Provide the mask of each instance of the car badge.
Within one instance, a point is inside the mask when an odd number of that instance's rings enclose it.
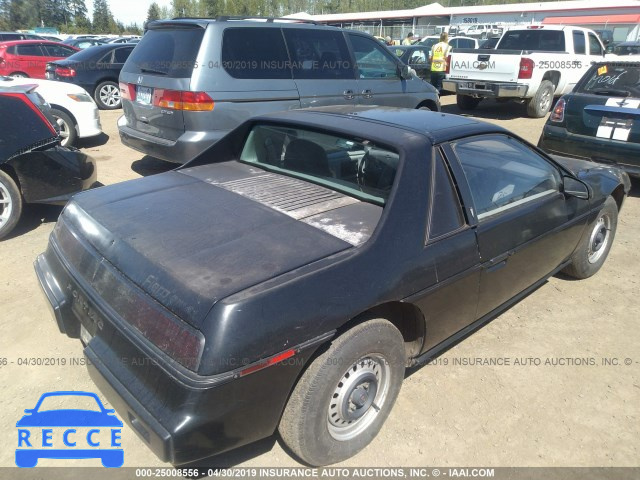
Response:
[[[137,80],[138,85],[139,84],[142,84],[143,80],[143,76],[139,76]]]

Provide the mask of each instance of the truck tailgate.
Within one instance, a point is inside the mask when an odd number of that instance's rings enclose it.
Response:
[[[471,49],[456,49],[451,55],[449,79],[468,79],[481,80],[491,82],[514,82],[518,79],[520,60],[523,52],[508,50],[501,51],[489,50],[482,51]]]

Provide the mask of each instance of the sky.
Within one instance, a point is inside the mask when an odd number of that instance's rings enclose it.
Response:
[[[139,27],[146,19],[148,8],[154,0],[108,0],[111,11],[115,19],[126,25],[132,23],[137,23]],[[93,8],[93,0],[86,0],[85,4],[88,8],[89,18],[92,18]],[[158,5],[170,7],[171,5],[171,0],[155,0]]]

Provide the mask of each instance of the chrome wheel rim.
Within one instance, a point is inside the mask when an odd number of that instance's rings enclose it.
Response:
[[[104,85],[100,90],[99,96],[102,103],[110,107],[114,107],[120,104],[120,91],[116,86],[112,85]]]
[[[66,147],[69,141],[70,130],[69,132],[70,127],[63,119],[54,115],[57,124],[60,132],[61,141],[61,145]]]
[[[552,95],[550,91],[548,90],[547,90],[543,92],[540,103],[540,106],[543,111],[548,111],[550,107]]]
[[[385,403],[391,382],[389,365],[385,358],[378,354],[369,354],[353,363],[345,372],[336,386],[329,405],[327,417],[327,425],[330,436],[339,441],[347,441],[356,437],[368,428],[376,419]]]
[[[15,78],[26,78],[28,77],[24,74],[18,73],[13,73],[15,74],[11,74],[10,77]]]
[[[8,189],[0,182],[0,228],[2,228],[8,221],[12,213],[13,207],[12,201]]]
[[[611,222],[610,216],[606,214],[602,214],[598,219],[591,233],[589,243],[588,262],[592,264],[598,262],[601,258],[606,250],[610,240]]]

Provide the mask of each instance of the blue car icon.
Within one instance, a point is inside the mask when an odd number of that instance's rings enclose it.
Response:
[[[105,448],[93,438],[103,430],[110,430],[111,447],[120,447],[120,436],[123,423],[114,415],[115,411],[111,409],[106,409],[96,394],[91,392],[74,391],[45,392],[40,398],[34,408],[25,410],[25,414],[16,424],[18,431],[18,447],[15,454],[15,460],[18,467],[36,467],[39,458],[64,459],[75,459],[100,458],[104,467],[113,468],[121,467],[124,462],[124,453],[122,448]],[[43,402],[52,397],[77,397],[88,397],[96,402],[98,409],[41,409]],[[62,436],[65,447],[75,447],[79,439],[75,439],[77,432],[73,427],[92,427],[86,436],[87,448],[57,448],[52,443],[52,428],[63,427],[64,432]],[[36,442],[30,434],[42,430],[42,449],[37,445],[31,445]]]

